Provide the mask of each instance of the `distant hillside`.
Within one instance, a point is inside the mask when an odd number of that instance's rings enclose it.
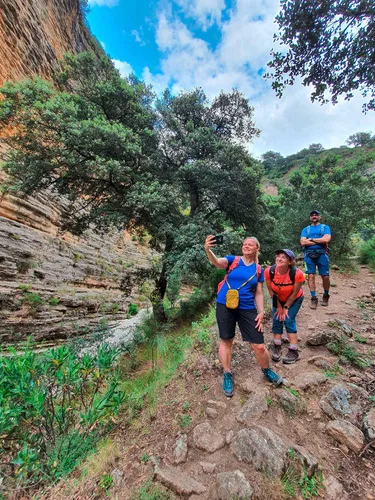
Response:
[[[275,186],[280,185],[285,185],[291,173],[297,169],[307,166],[311,160],[321,160],[330,155],[334,155],[338,160],[338,164],[351,160],[355,161],[361,159],[368,164],[369,172],[375,172],[375,146],[362,146],[354,147],[342,146],[335,148],[327,149],[323,149],[321,145],[315,144],[292,155],[284,157],[278,153],[270,151],[263,156],[263,164],[266,176],[264,186],[264,190],[267,194],[276,195]]]

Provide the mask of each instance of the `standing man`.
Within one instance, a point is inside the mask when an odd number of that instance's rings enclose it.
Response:
[[[315,275],[317,266],[319,274],[322,278],[324,292],[322,298],[321,305],[328,306],[330,281],[329,276],[329,267],[328,244],[331,239],[331,232],[329,226],[320,223],[321,215],[317,209],[310,212],[310,218],[311,224],[303,229],[301,235],[300,242],[304,249],[304,259],[307,267],[308,283],[311,295],[311,300],[310,307],[316,310],[318,303],[318,299],[316,293],[316,288]]]

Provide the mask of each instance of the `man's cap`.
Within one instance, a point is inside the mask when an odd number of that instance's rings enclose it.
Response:
[[[276,250],[275,254],[277,255],[281,253],[282,253],[286,254],[289,258],[290,260],[294,260],[295,258],[295,254],[289,249],[278,249],[280,250]]]
[[[310,213],[310,216],[314,214],[320,215],[320,211],[316,210],[312,210]]]

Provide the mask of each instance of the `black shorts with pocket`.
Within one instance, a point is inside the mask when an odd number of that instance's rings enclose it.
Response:
[[[236,322],[238,324],[243,340],[255,344],[264,344],[264,338],[263,333],[257,330],[255,326],[255,319],[257,315],[257,309],[228,309],[225,304],[216,303],[216,315],[220,338],[223,340],[232,340],[235,336]]]

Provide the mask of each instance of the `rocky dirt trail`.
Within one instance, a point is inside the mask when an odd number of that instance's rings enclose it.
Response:
[[[349,276],[333,271],[331,300],[328,308],[320,307],[315,312],[309,308],[309,293],[305,284],[306,299],[299,316],[300,360],[294,365],[272,364],[287,381],[285,386],[276,389],[266,381],[246,345],[239,340],[235,343],[233,365],[235,392],[232,399],[225,398],[221,390],[222,375],[216,351],[206,357],[197,349],[183,365],[171,383],[167,386],[155,413],[144,417],[138,425],[116,438],[121,455],[111,473],[115,483],[108,493],[114,499],[142,498],[135,493],[150,478],[165,488],[169,496],[147,496],[143,498],[186,498],[199,500],[220,499],[262,499],[311,498],[312,491],[325,499],[375,499],[375,301],[374,274],[361,267],[359,274]],[[329,351],[324,344],[341,336],[345,339],[345,345],[356,349],[371,363],[366,368],[358,368]],[[271,323],[269,319],[265,326],[266,341],[271,342]],[[289,484],[294,482],[302,482],[297,491],[286,493]],[[98,498],[87,491],[87,496],[80,494],[74,498]],[[322,488],[313,488],[315,478]]]

